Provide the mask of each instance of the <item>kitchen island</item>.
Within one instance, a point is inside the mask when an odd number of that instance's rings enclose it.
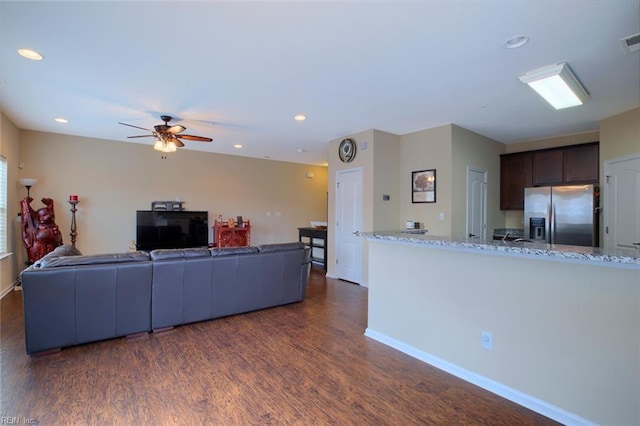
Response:
[[[385,231],[364,234],[369,246],[369,303],[366,335],[542,414],[566,424],[596,423],[605,424],[640,424],[640,259],[636,251],[609,252],[586,247],[434,237],[425,232]]]

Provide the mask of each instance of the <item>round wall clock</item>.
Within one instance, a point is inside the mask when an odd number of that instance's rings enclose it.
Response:
[[[339,157],[342,162],[351,162],[355,158],[356,154],[356,144],[354,140],[349,138],[345,138],[347,139],[342,140],[339,146]]]

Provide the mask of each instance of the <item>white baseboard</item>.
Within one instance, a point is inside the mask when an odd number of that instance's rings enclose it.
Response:
[[[371,329],[367,328],[364,335],[446,372],[529,409],[540,414],[566,425],[596,425],[593,422],[534,397],[470,371],[397,340]]]
[[[0,294],[0,299],[2,299],[4,297],[14,289],[18,283],[17,281],[14,281],[7,289],[3,290]]]
[[[335,279],[342,280],[342,279],[333,274],[326,273],[325,276],[325,277]],[[358,283],[354,283],[355,284],[368,288],[368,282],[363,282],[365,281]],[[349,281],[345,281],[345,282],[349,282],[352,283],[354,282]]]

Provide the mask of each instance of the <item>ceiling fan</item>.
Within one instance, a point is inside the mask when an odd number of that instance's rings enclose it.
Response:
[[[127,136],[130,138],[154,137],[157,139],[153,149],[166,153],[169,152],[175,152],[177,147],[181,147],[185,146],[181,139],[192,141],[207,142],[212,142],[212,138],[190,135],[181,133],[186,130],[186,127],[179,125],[170,125],[168,124],[173,118],[167,115],[161,115],[161,119],[165,123],[154,126],[154,130],[152,130],[129,124],[120,122],[118,124],[127,126],[151,132],[151,134],[135,136]]]

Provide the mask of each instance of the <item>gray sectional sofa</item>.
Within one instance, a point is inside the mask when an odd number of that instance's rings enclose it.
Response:
[[[119,337],[164,330],[170,327],[302,301],[305,295],[311,263],[309,249],[297,242],[250,247],[226,248],[163,249],[145,252],[83,256],[70,246],[61,246],[21,273],[25,324],[26,352],[32,354],[56,350],[64,347]]]

